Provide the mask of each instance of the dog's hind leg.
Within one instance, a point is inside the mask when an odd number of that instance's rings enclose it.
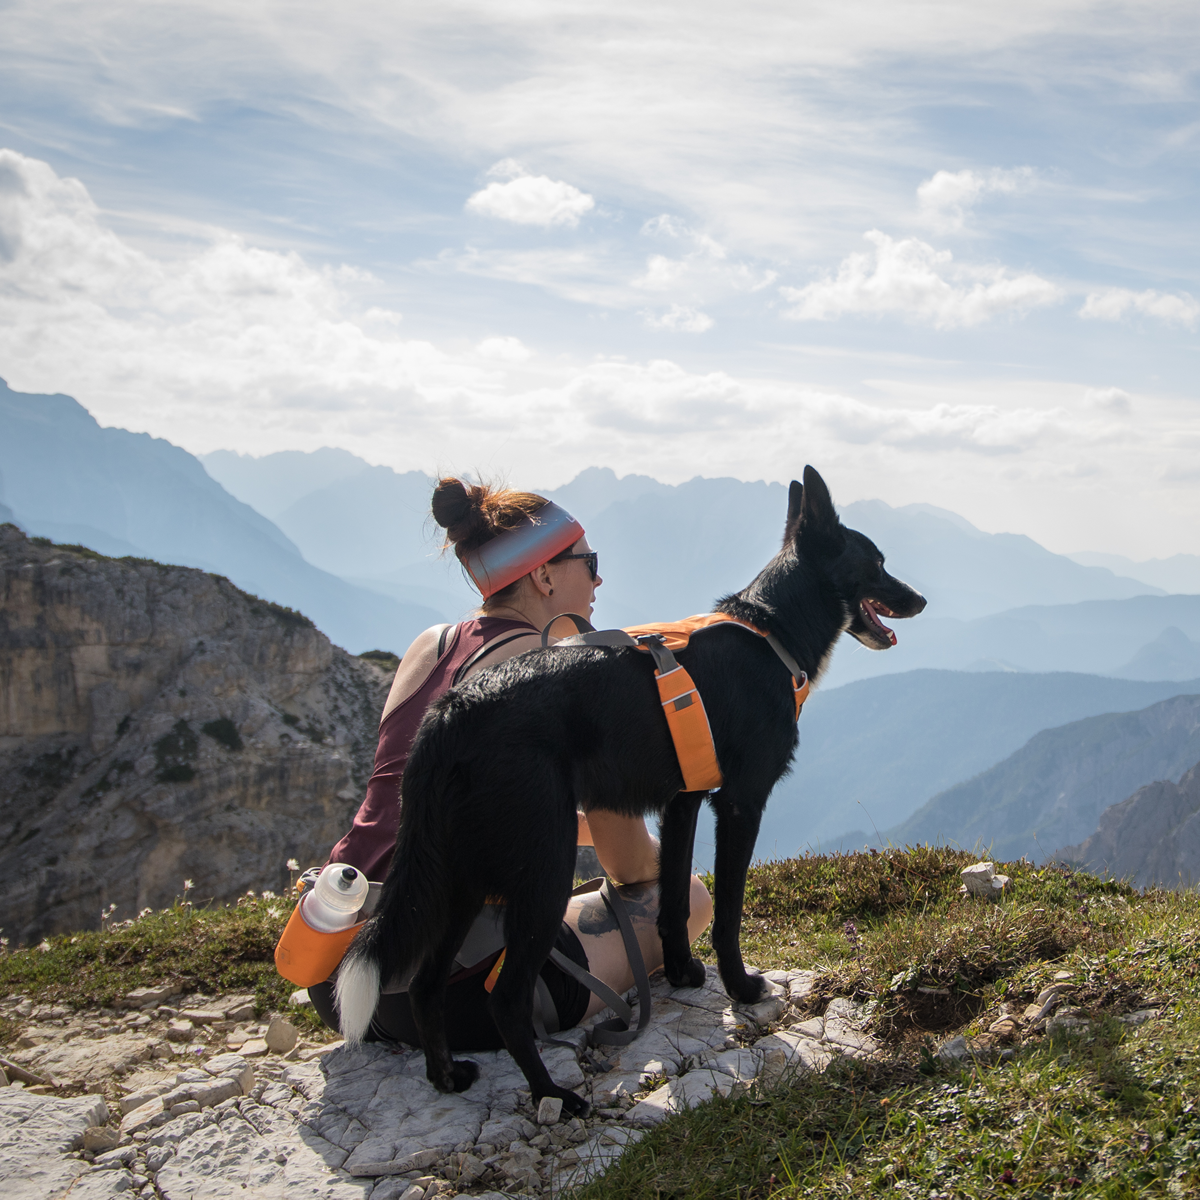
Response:
[[[665,975],[674,987],[699,987],[705,980],[705,966],[691,954],[687,927],[690,914],[690,880],[697,815],[706,792],[681,792],[671,800],[662,816],[659,865],[660,908],[657,925],[663,948]]]
[[[440,1091],[445,1093],[465,1091],[477,1079],[479,1072],[477,1064],[469,1060],[453,1060],[449,1049],[445,1021],[445,1001],[447,984],[454,958],[482,904],[460,904],[447,922],[446,931],[439,942],[423,961],[410,983],[409,992],[412,1015],[420,1035],[422,1049],[425,1053],[427,1078]]]
[[[716,835],[714,915],[711,938],[725,989],[731,998],[742,1003],[752,1003],[762,998],[768,987],[760,975],[747,973],[742,959],[739,941],[746,876],[753,852],[766,797],[738,796],[727,786],[719,793],[716,805]]]
[[[575,1093],[554,1083],[538,1052],[532,1018],[536,979],[553,946],[569,896],[569,867],[562,887],[548,887],[543,880],[532,890],[533,894],[509,895],[506,917],[507,944],[504,963],[489,1000],[489,1010],[510,1054],[528,1081],[535,1105],[545,1096],[562,1099],[564,1113],[571,1116],[585,1116],[590,1104]]]

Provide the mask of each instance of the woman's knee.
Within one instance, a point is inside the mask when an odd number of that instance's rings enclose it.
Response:
[[[696,875],[690,878],[690,913],[688,923],[689,940],[694,941],[711,923],[713,912],[712,898],[703,882]]]

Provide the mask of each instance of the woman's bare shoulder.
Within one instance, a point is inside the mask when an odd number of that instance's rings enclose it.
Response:
[[[427,629],[417,636],[405,652],[396,673],[382,714],[381,720],[406,699],[418,690],[427,678],[438,660],[438,648],[443,632],[451,627],[444,625],[437,625]]]

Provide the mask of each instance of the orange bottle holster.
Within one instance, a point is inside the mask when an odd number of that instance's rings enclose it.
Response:
[[[361,921],[344,930],[332,933],[321,932],[312,928],[303,917],[299,899],[275,949],[274,957],[278,974],[299,987],[307,987],[326,981],[338,967],[355,935],[366,921]],[[303,889],[303,881],[298,881],[298,889]]]

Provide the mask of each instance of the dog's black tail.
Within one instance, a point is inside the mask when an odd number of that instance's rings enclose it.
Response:
[[[457,785],[458,736],[446,713],[435,709],[424,719],[403,777],[402,815],[393,861],[375,914],[355,937],[339,969],[334,995],[342,1034],[348,1043],[358,1043],[366,1036],[384,982],[413,971],[445,936],[447,921],[454,908],[449,890],[453,885],[452,845],[448,835],[454,808],[451,793]]]

